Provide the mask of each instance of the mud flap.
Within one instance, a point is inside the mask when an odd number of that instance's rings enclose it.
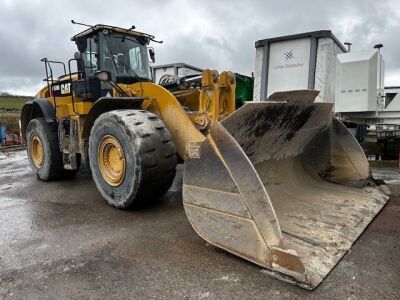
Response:
[[[388,199],[377,187],[367,186],[371,178],[367,160],[358,144],[344,126],[331,115],[332,103],[313,103],[317,93],[313,91],[295,91],[297,92],[276,93],[270,98],[275,101],[248,103],[220,123],[211,124],[207,138],[204,142],[188,143],[184,170],[183,201],[186,214],[195,231],[208,242],[270,270],[272,275],[310,289],[315,288],[337,263],[384,205]]]

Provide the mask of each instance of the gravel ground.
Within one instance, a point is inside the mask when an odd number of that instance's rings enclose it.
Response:
[[[395,194],[349,252],[315,291],[307,291],[270,277],[262,268],[208,245],[193,231],[184,214],[181,196],[182,175],[179,171],[174,185],[161,202],[146,209],[126,211],[114,209],[108,206],[98,193],[88,171],[81,171],[74,180],[45,183],[38,181],[29,169],[25,152],[0,153],[0,298],[5,299],[97,299],[101,298],[132,299],[309,299],[399,299],[400,291],[400,198]],[[400,185],[399,172],[393,168],[374,168],[374,175],[386,180],[394,192],[398,193]]]

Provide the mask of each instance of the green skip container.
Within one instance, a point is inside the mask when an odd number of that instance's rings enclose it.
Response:
[[[251,77],[247,76],[237,73],[235,73],[236,83],[236,87],[235,91],[236,95],[236,108],[238,108],[245,104],[246,101],[253,101],[253,97],[254,77]]]

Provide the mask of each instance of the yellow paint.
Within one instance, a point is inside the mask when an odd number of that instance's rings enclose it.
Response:
[[[115,187],[121,185],[125,177],[125,167],[126,169],[125,155],[123,149],[120,144],[116,138],[110,135],[105,135],[102,139],[99,144],[98,149],[98,165],[103,178],[109,185]]]
[[[30,142],[30,156],[33,163],[36,168],[39,169],[42,167],[44,160],[44,156],[43,145],[41,140],[38,135],[34,134],[32,134],[32,135],[29,142]]]
[[[35,96],[35,98],[42,99],[48,98],[48,94],[47,96],[46,93],[48,90],[47,85],[45,86],[43,86]]]
[[[131,89],[130,89],[129,85],[123,84],[118,84],[118,85],[128,96],[135,97],[136,95],[135,91]],[[114,88],[112,89],[113,95],[121,96],[122,95],[118,95],[118,91],[117,93]]]
[[[235,111],[235,90],[236,86],[234,74],[230,72],[223,71],[219,76],[217,71],[207,69],[203,71],[202,78],[202,88],[200,94],[200,100],[199,111],[207,113],[212,121],[218,121],[223,119]]]
[[[68,114],[71,115],[75,115],[75,112],[78,114],[81,115],[87,115],[92,107],[93,105],[93,103],[88,101],[84,102],[76,102],[74,103],[75,111],[74,113],[73,108],[73,107],[72,103],[69,103],[68,106]]]
[[[197,111],[199,110],[200,96],[200,91],[196,89],[188,89],[186,90],[180,90],[172,93],[177,99],[181,104],[183,106],[187,108],[191,111]]]
[[[210,119],[214,121],[218,119],[218,115],[219,101],[218,97],[219,93],[218,94],[219,86],[219,78],[217,70],[213,70],[205,69],[202,74],[202,88],[200,94],[200,99],[199,112],[205,112],[209,115]]]
[[[235,82],[233,73],[229,72],[223,72],[219,75],[217,71],[208,69],[203,71],[202,78],[202,86],[200,90],[196,89],[190,89],[178,91],[173,94],[164,88],[153,83],[147,82],[136,83],[131,85],[122,84],[118,84],[123,91],[130,96],[144,96],[149,98],[143,102],[142,108],[150,111],[156,114],[163,120],[170,132],[177,149],[178,154],[183,158],[185,157],[185,150],[187,142],[199,142],[205,140],[205,135],[201,132],[206,130],[211,122],[221,120],[230,114],[235,110]],[[93,101],[83,101],[83,99],[75,96],[73,105],[71,96],[61,97],[56,97],[55,102],[51,95],[50,98],[46,85],[38,92],[37,97],[42,99],[46,98],[53,106],[56,104],[57,119],[78,117],[79,121],[80,143],[80,149],[83,150],[82,130],[86,117],[93,105]],[[112,95],[116,96],[120,96],[113,88]],[[184,110],[183,105],[191,110],[187,112]],[[77,80],[74,76],[73,80]]]
[[[164,122],[171,134],[179,155],[183,158],[185,157],[185,149],[186,143],[191,141],[198,142],[203,141],[205,137],[194,125],[189,118],[179,102],[169,91],[158,85],[148,82],[131,84],[131,89],[135,91],[138,96],[145,96],[149,98],[143,102],[142,108],[151,111],[160,117]]]
[[[220,74],[218,97],[219,102],[218,113],[218,120],[221,120],[233,113],[235,110],[235,93],[236,85],[234,73],[225,71]]]

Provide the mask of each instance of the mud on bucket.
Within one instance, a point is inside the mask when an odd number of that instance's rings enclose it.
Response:
[[[270,270],[272,275],[310,289],[315,288],[338,262],[385,204],[389,198],[379,188],[373,185],[368,162],[358,143],[340,121],[332,117],[332,103],[314,103],[317,91],[294,91],[273,94],[268,101],[248,103],[220,123],[211,123],[207,138],[204,142],[187,144],[188,156],[185,161],[183,193],[184,207],[189,220],[196,232],[208,242]]]

